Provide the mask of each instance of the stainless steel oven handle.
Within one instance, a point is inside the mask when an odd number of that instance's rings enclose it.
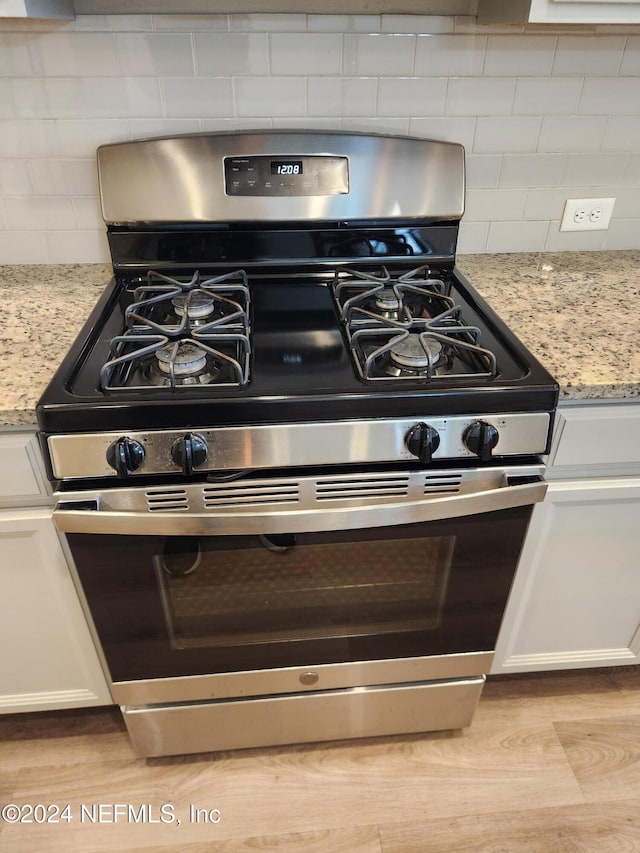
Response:
[[[432,498],[416,501],[396,502],[366,506],[344,506],[332,509],[272,510],[232,514],[228,512],[152,512],[104,510],[96,508],[97,502],[79,506],[77,502],[60,502],[54,512],[55,523],[61,532],[121,535],[175,535],[200,536],[296,533],[379,527],[461,517],[528,505],[542,501],[548,485],[541,477],[539,481],[501,487],[469,494]]]

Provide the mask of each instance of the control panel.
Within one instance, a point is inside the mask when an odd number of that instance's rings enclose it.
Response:
[[[230,196],[323,196],[347,194],[349,189],[348,157],[324,156],[295,155],[284,157],[272,156],[224,157],[225,192]]]
[[[546,412],[534,413],[508,413],[483,417],[457,416],[424,420],[390,419],[205,428],[192,431],[156,430],[145,432],[55,435],[47,438],[55,477],[64,479],[115,476],[122,478],[160,474],[203,474],[214,471],[344,464],[418,460],[424,464],[453,459],[479,459],[488,463],[493,457],[522,456],[546,452],[551,417]]]

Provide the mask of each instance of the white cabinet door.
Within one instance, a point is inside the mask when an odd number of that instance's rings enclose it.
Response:
[[[0,713],[111,704],[112,700],[71,578],[63,550],[57,536],[49,507],[0,512],[0,679]]]
[[[536,506],[499,636],[492,672],[515,672],[636,663],[640,662],[640,479],[636,478],[563,481],[551,484],[544,502]]]
[[[640,22],[640,0],[478,0],[477,16],[480,23],[505,22],[524,22],[558,24],[566,23],[611,24],[631,24]]]

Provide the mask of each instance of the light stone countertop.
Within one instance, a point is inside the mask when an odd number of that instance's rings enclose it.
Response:
[[[559,382],[562,400],[640,398],[640,251],[538,254],[465,255],[458,258],[458,267]],[[79,264],[74,265],[0,266],[0,293],[4,307],[4,332],[0,341],[3,369],[0,385],[0,426],[35,425],[35,404],[112,275],[109,265]]]

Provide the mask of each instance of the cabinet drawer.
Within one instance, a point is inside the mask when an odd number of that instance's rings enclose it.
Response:
[[[49,492],[42,466],[40,451],[36,434],[29,431],[0,433],[0,504],[4,506],[48,501]]]
[[[571,467],[592,468],[596,466],[640,466],[640,404],[630,403],[617,405],[590,406],[560,409],[557,414],[554,437],[550,457],[550,464],[555,467]]]

